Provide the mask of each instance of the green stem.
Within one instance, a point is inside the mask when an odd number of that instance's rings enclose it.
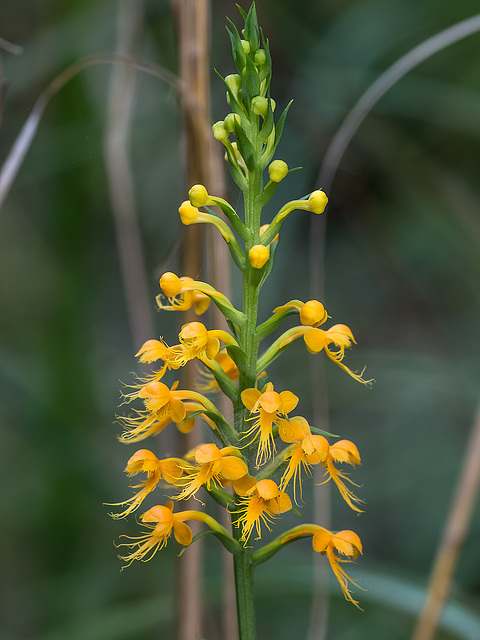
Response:
[[[240,432],[244,430],[246,409],[240,399],[240,394],[244,389],[256,387],[259,341],[256,333],[260,284],[262,272],[252,267],[248,257],[250,249],[258,243],[261,212],[261,207],[258,203],[258,196],[262,190],[262,173],[258,161],[254,170],[249,171],[247,186],[244,193],[246,228],[251,232],[245,240],[245,266],[243,272],[243,309],[245,324],[240,334],[240,347],[245,355],[245,360],[239,371],[239,398],[234,404],[236,430]],[[248,549],[242,548],[241,552],[234,557],[234,566],[239,634],[239,640],[256,640],[255,622],[255,610],[253,585],[254,579],[254,569],[252,561],[252,552]],[[261,148],[261,144],[257,143],[258,129],[258,117],[253,116],[250,140],[259,158]],[[252,445],[244,450],[251,470],[255,462],[255,452]],[[233,536],[238,540],[241,535],[241,529],[233,526]]]
[[[254,595],[254,567],[252,562],[250,550],[243,548],[239,555],[234,555],[234,567],[237,609],[239,636],[239,640],[256,640],[255,614]],[[241,535],[241,530],[234,526],[233,529],[233,534],[236,539]]]

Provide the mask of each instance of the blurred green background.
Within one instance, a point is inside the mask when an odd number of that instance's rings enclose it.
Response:
[[[391,89],[367,118],[348,149],[330,192],[326,241],[325,304],[334,321],[350,325],[359,344],[348,356],[348,364],[377,379],[370,392],[328,362],[326,367],[331,431],[357,442],[364,465],[355,471],[367,512],[358,517],[332,492],[332,528],[358,531],[365,551],[352,573],[368,591],[358,593],[365,613],[347,604],[333,580],[328,639],[408,639],[418,611],[473,422],[479,389],[480,247],[480,35],[474,35],[427,60]],[[81,73],[54,97],[0,215],[0,258],[1,584],[1,640],[137,640],[175,637],[176,545],[172,544],[148,564],[137,563],[121,573],[113,542],[122,533],[137,534],[136,522],[112,522],[104,505],[130,496],[122,468],[135,448],[118,444],[119,425],[113,424],[121,381],[129,381],[136,350],[129,329],[102,150],[110,68],[104,65]],[[270,40],[274,66],[272,95],[281,107],[294,98],[278,157],[303,168],[281,184],[270,209],[313,190],[324,152],[349,109],[368,86],[401,55],[435,33],[479,11],[477,1],[401,0],[257,1],[259,20]],[[23,47],[20,57],[3,52],[3,78],[7,84],[0,135],[0,159],[5,159],[36,98],[54,76],[82,56],[115,51],[117,1],[3,0],[0,7],[0,36]],[[186,192],[181,150],[181,116],[176,94],[160,80],[139,72],[131,144],[137,200],[153,309],[161,271],[178,267],[179,220],[176,211]],[[257,586],[259,639],[306,637],[312,589],[311,544],[304,540],[259,568]],[[441,640],[480,638],[480,513],[476,510],[456,572],[453,599],[437,637]],[[309,299],[309,216],[299,212],[288,220],[262,313],[292,298]],[[177,39],[169,1],[147,0],[141,57],[178,73]],[[311,386],[306,352],[299,343],[272,371],[276,387],[290,389],[302,397],[302,414],[311,419]],[[224,27],[227,15],[240,24],[233,0],[212,0],[212,64],[223,74],[234,72]],[[221,564],[216,540],[208,540],[206,566],[209,640],[221,637],[214,623],[221,611]],[[213,121],[227,113],[221,82],[212,73]],[[173,342],[177,317],[154,313],[156,332]],[[232,185],[230,199],[235,205],[239,195]]]

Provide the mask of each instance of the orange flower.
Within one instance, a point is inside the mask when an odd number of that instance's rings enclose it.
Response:
[[[329,450],[329,444],[325,437],[318,435],[312,435],[309,424],[306,419],[300,416],[296,416],[288,421],[283,419],[279,424],[279,435],[282,440],[287,443],[293,443],[292,447],[288,447],[283,460],[288,461],[288,465],[281,479],[281,488],[285,489],[292,477],[294,482],[294,498],[296,503],[296,487],[297,481],[300,489],[300,495],[302,494],[301,471],[302,466],[308,475],[312,475],[310,469],[312,465],[326,462]]]
[[[139,450],[129,459],[125,470],[129,477],[145,471],[147,478],[138,485],[132,487],[142,489],[129,499],[116,505],[117,506],[129,505],[122,513],[116,514],[110,514],[116,519],[126,517],[133,511],[138,508],[148,494],[155,489],[155,488],[162,477],[168,484],[176,484],[179,478],[182,476],[185,464],[183,460],[176,458],[170,458],[159,460],[151,451],[144,449]]]
[[[301,536],[308,535],[312,535],[312,546],[315,551],[326,555],[330,563],[332,569],[340,585],[346,599],[347,599],[360,609],[358,602],[354,600],[349,589],[349,582],[360,588],[346,573],[339,563],[352,562],[357,558],[359,553],[362,554],[362,545],[359,536],[352,531],[348,530],[340,531],[334,534],[323,527],[311,524],[302,526],[296,528],[294,533],[285,536],[282,540],[282,544]]]
[[[152,380],[138,390],[126,396],[129,401],[140,398],[144,401],[145,410],[135,410],[136,415],[119,418],[126,428],[120,439],[123,442],[132,442],[141,440],[151,435],[159,433],[171,422],[176,423],[178,429],[185,433],[191,430],[194,424],[194,418],[189,419],[189,414],[202,409],[208,401],[198,393],[186,390],[177,390],[178,382],[174,383],[170,389],[163,383],[157,380]],[[185,399],[194,401],[185,403]]]
[[[270,531],[269,524],[278,516],[292,509],[291,500],[287,494],[280,490],[276,483],[270,479],[265,479],[259,481],[246,491],[245,497],[241,499],[243,505],[237,513],[239,516],[235,523],[236,527],[242,525],[242,535],[240,540],[246,544],[254,527],[256,527],[257,535],[257,539],[261,539],[261,520]]]
[[[340,471],[335,467],[334,462],[348,463],[352,465],[361,464],[360,456],[357,448],[355,444],[348,440],[340,440],[330,446],[327,458],[324,463],[328,476],[326,482],[331,478],[337,486],[343,498],[352,509],[358,512],[363,511],[353,503],[363,502],[344,484],[343,479],[355,486],[359,486],[349,479],[347,475]]]
[[[173,346],[169,350],[169,361],[173,363],[178,367],[185,365],[190,360],[196,358],[201,360],[205,358],[208,360],[214,359],[218,354],[220,347],[220,340],[226,344],[237,344],[234,338],[224,330],[207,330],[205,326],[199,322],[191,322],[183,326],[179,335],[180,345]]]
[[[138,537],[122,536],[120,537],[132,539],[135,542],[123,543],[117,546],[126,546],[132,548],[137,547],[137,549],[128,555],[119,557],[126,562],[128,567],[135,560],[147,561],[153,557],[159,549],[164,548],[173,529],[174,536],[178,543],[184,546],[188,546],[192,540],[192,532],[189,526],[185,524],[184,520],[189,519],[202,519],[202,514],[198,512],[189,511],[173,514],[173,502],[167,502],[166,506],[158,505],[151,508],[141,516],[141,520],[145,523],[150,532]]]
[[[284,391],[280,393],[275,392],[273,384],[268,382],[263,393],[255,388],[251,388],[244,390],[241,394],[241,398],[244,405],[253,414],[258,413],[258,418],[254,416],[248,420],[255,420],[251,428],[246,431],[242,437],[244,439],[251,437],[250,444],[259,438],[259,445],[256,458],[256,462],[257,468],[266,462],[272,455],[272,450],[276,451],[274,439],[272,431],[273,425],[278,423],[282,416],[285,417],[295,408],[298,402],[298,397],[289,391]]]
[[[196,314],[200,315],[208,309],[210,302],[210,298],[204,293],[202,293],[203,283],[196,283],[193,279],[186,276],[180,278],[171,272],[167,272],[160,278],[160,286],[163,292],[168,299],[169,304],[163,304],[159,295],[157,298],[157,303],[160,309],[164,310],[183,311],[190,309],[193,305]],[[194,287],[198,284],[198,288]]]
[[[238,480],[243,477],[249,472],[246,463],[244,462],[238,449],[234,447],[227,447],[220,449],[214,444],[208,443],[197,447],[195,451],[189,454],[187,457],[194,458],[199,467],[189,466],[188,474],[182,479],[181,483],[184,488],[176,499],[186,499],[193,496],[204,484],[208,491],[213,483],[215,485],[221,484],[223,479],[230,481]]]

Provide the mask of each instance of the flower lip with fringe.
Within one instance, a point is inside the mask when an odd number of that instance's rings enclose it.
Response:
[[[340,565],[340,563],[351,562],[356,561],[358,554],[362,554],[362,545],[359,536],[351,530],[345,530],[334,533],[318,525],[310,524],[297,527],[295,533],[285,536],[282,540],[282,544],[301,536],[312,535],[312,544],[314,551],[327,555],[330,565],[346,599],[360,609],[358,601],[354,600],[349,589],[349,582],[361,589],[358,584],[351,579]]]
[[[129,401],[139,398],[143,399],[145,407],[143,411],[135,410],[135,416],[124,416],[119,419],[126,429],[120,438],[120,442],[135,442],[162,431],[170,422],[176,423],[177,427],[181,432],[186,433],[192,429],[194,418],[190,419],[188,414],[202,409],[211,404],[201,394],[187,390],[177,390],[178,382],[174,383],[170,389],[163,383],[157,380],[152,380],[139,389],[125,396]],[[183,402],[189,399],[193,402]]]
[[[155,454],[149,450],[145,449],[141,449],[134,453],[129,459],[125,470],[129,478],[142,472],[147,473],[147,478],[139,484],[132,487],[132,488],[141,490],[130,498],[120,503],[113,504],[110,506],[123,506],[127,505],[123,512],[116,514],[110,514],[114,519],[118,519],[126,517],[140,506],[149,493],[154,490],[161,479],[170,484],[175,485],[183,474],[185,467],[185,461],[178,458],[167,458],[160,461]]]
[[[287,443],[292,443],[292,446],[287,448],[283,459],[289,463],[282,477],[280,485],[283,491],[293,477],[294,499],[297,505],[296,492],[297,484],[300,491],[300,498],[302,495],[302,489],[301,468],[303,468],[307,475],[311,476],[311,466],[317,464],[326,462],[330,446],[326,438],[321,435],[312,434],[307,420],[300,416],[295,416],[288,420],[281,420],[278,425],[278,433],[280,438]]]
[[[254,527],[256,528],[257,534],[257,539],[261,539],[261,523],[263,522],[269,531],[270,529],[269,524],[271,524],[275,518],[284,513],[292,509],[292,505],[291,500],[287,494],[279,489],[278,485],[272,479],[264,479],[255,483],[251,488],[246,491],[245,497],[241,498],[242,507],[237,511],[238,517],[234,523],[237,527],[242,525],[242,535],[240,539],[245,545],[248,541]]]
[[[273,384],[269,382],[262,393],[256,388],[245,389],[241,394],[241,398],[244,405],[252,414],[258,414],[258,417],[253,416],[247,420],[256,420],[251,427],[243,433],[242,439],[250,438],[249,445],[259,438],[259,444],[256,459],[257,468],[263,464],[272,457],[272,450],[277,451],[272,431],[273,427],[282,417],[286,417],[296,406],[299,400],[297,396],[289,391],[275,392]]]
[[[153,507],[146,512],[140,518],[150,532],[138,537],[120,536],[124,538],[128,538],[134,542],[122,543],[118,545],[138,549],[127,555],[118,557],[127,563],[127,567],[135,560],[149,561],[155,555],[158,550],[164,548],[173,530],[174,536],[178,543],[184,546],[188,546],[192,540],[192,532],[189,526],[185,524],[184,520],[189,519],[188,512],[173,513],[173,502],[167,502],[166,506],[158,505]]]
[[[238,480],[248,474],[248,468],[246,464],[243,460],[240,451],[234,447],[226,447],[219,449],[214,443],[209,443],[198,446],[194,451],[187,455],[188,458],[194,458],[195,462],[198,466],[189,465],[189,469],[185,477],[181,479],[182,490],[176,498],[178,500],[187,499],[195,495],[204,484],[209,491],[211,485],[216,486],[221,485],[222,479],[230,481]]]

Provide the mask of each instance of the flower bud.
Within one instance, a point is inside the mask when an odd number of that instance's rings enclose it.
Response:
[[[251,105],[253,113],[260,116],[265,117],[268,110],[268,99],[262,96],[257,96],[252,99]]]
[[[308,200],[308,210],[316,214],[322,214],[328,202],[328,198],[325,193],[321,190],[315,190],[310,196]]]
[[[185,225],[189,225],[196,222],[199,214],[199,210],[195,207],[187,200],[182,203],[178,210],[181,218],[182,223]]]
[[[257,269],[261,269],[266,263],[269,259],[270,252],[267,246],[261,245],[255,245],[250,249],[249,254],[249,259],[251,264],[253,268]]]
[[[209,201],[209,196],[205,186],[198,184],[193,186],[189,191],[189,196],[190,202],[192,206],[198,208],[203,206]]]
[[[284,161],[280,160],[274,160],[269,166],[268,170],[270,179],[273,182],[279,183],[286,176],[288,172],[288,165]]]
[[[245,54],[249,54],[250,52],[250,43],[246,40],[241,40],[241,43]]]
[[[327,314],[323,304],[316,300],[310,300],[304,304],[299,313],[301,323],[305,326],[316,326],[323,323],[327,318]]]
[[[257,66],[261,66],[266,63],[266,53],[264,49],[258,49],[255,54],[254,59],[254,61]]]
[[[225,77],[225,82],[231,91],[235,94],[241,89],[242,85],[242,81],[240,75],[236,74],[231,74]]]
[[[212,125],[212,130],[214,138],[219,141],[223,143],[227,141],[229,135],[226,129],[223,121],[218,121]]]
[[[161,276],[160,281],[160,287],[165,296],[169,297],[167,298],[173,297],[179,294],[182,288],[182,283],[179,277],[175,274],[171,272],[166,272]]]
[[[225,129],[229,132],[234,133],[235,129],[235,121],[240,127],[241,123],[241,118],[238,114],[230,113],[225,117],[224,124]]]

